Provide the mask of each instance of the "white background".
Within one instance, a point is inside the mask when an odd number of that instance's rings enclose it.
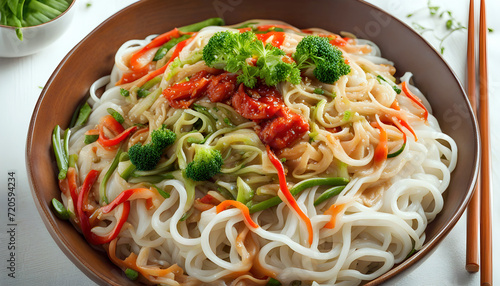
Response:
[[[0,285],[96,285],[68,260],[49,235],[36,209],[29,186],[25,166],[25,149],[27,132],[32,112],[42,88],[56,67],[70,49],[105,19],[136,0],[77,0],[75,18],[67,32],[56,42],[43,51],[31,56],[12,59],[0,58],[0,120],[1,124],[0,132]],[[465,233],[466,229],[464,216],[431,256],[419,267],[408,275],[391,280],[387,285],[479,285],[479,274],[470,274],[465,271]],[[489,34],[488,43],[491,123],[492,169],[492,191],[500,184],[500,177],[496,168],[499,158],[500,129],[496,129],[496,124],[500,119],[500,114],[495,107],[500,107],[500,99],[496,97],[500,92],[499,56],[500,38],[500,1],[489,0],[487,4],[488,12],[488,26],[494,28],[495,32]],[[15,171],[17,179],[17,213],[16,256],[17,262],[15,279],[7,277],[7,229],[7,173],[11,171]],[[443,35],[444,23],[430,19],[424,10],[416,18],[407,19],[406,14],[426,6],[428,0],[368,0],[411,25],[414,20],[427,27],[439,27],[436,32],[438,36]],[[463,83],[466,75],[466,31],[458,31],[446,40],[444,57]],[[452,10],[455,17],[463,24],[467,24],[468,0],[433,0],[432,3],[446,10]],[[500,196],[493,192],[493,241],[498,241],[500,237],[498,225],[500,221]],[[497,246],[494,250],[494,269],[500,270],[500,250]],[[425,38],[435,46],[440,43],[431,32],[424,34]],[[500,279],[499,273],[495,280]]]

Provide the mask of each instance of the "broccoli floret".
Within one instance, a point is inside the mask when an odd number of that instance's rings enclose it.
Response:
[[[296,68],[296,64],[293,62],[289,63],[285,63],[282,58],[287,54],[282,50],[273,46],[268,43],[265,47],[261,41],[254,51],[258,56],[258,59],[256,65],[260,68],[258,77],[265,80],[266,85],[271,86],[276,85],[280,82],[284,81],[288,81],[294,84],[299,84],[301,79],[300,74],[300,70]]]
[[[162,125],[162,127],[158,129],[153,131],[151,135],[151,141],[153,145],[160,149],[163,149],[168,146],[174,143],[176,139],[176,135],[175,132],[171,131],[172,130],[167,129],[165,125]]]
[[[341,50],[329,43],[328,38],[317,36],[305,36],[299,43],[296,48],[296,52],[292,55],[300,69],[314,67],[314,71],[313,72],[317,79],[322,82],[331,84],[338,80],[341,76],[349,74],[350,70],[350,66],[345,63]]]
[[[147,144],[143,145],[138,143],[132,146],[128,151],[128,153],[130,160],[137,170],[146,171],[154,169],[160,160],[164,149],[168,146],[174,143],[176,139],[176,134],[172,131],[168,129],[164,126],[158,129],[153,131],[151,135],[151,142]]]
[[[258,78],[263,79],[266,84],[270,86],[277,85],[279,82],[286,81],[296,84],[300,83],[300,72],[293,61],[289,63],[282,60],[286,56],[284,51],[270,44],[265,45],[262,41],[258,40],[255,33],[249,31],[244,33],[240,33],[228,31],[224,31],[215,33],[203,49],[203,59],[208,66],[219,69],[223,69],[232,73],[239,73],[238,79],[238,83],[244,83],[247,87],[254,88],[258,81]]]
[[[197,149],[192,162],[188,164],[185,170],[185,173],[187,177],[195,181],[204,181],[208,180],[220,172],[223,164],[223,160],[222,155],[220,151],[204,145],[200,145]]]
[[[162,154],[162,150],[158,148],[151,144],[141,145],[139,142],[130,148],[128,152],[130,160],[137,170],[145,171],[154,169],[158,163],[160,159]]]
[[[220,69],[224,69],[230,72],[237,72],[240,68],[241,63],[245,61],[246,58],[251,57],[250,49],[249,47],[256,39],[255,35],[251,32],[240,33],[225,31],[215,33],[203,49],[203,54],[202,58],[208,66]]]

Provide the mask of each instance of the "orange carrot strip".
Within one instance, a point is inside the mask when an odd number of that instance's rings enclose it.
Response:
[[[408,122],[407,122],[399,116],[397,117],[393,117],[392,120],[397,127],[404,133],[403,130],[396,124],[398,123],[409,130],[411,132],[415,139],[415,141],[418,141],[417,135],[416,134],[412,127],[410,126]]]
[[[428,116],[428,111],[420,99],[411,92],[408,87],[406,82],[402,82],[402,89],[406,96],[409,98],[414,102],[420,107],[424,110],[424,117],[427,122]]]
[[[155,266],[137,266],[137,255],[133,252],[124,260],[119,259],[116,255],[116,249],[117,239],[115,239],[109,243],[108,255],[113,262],[124,270],[128,268],[132,269],[140,273],[149,280],[149,276],[159,277],[163,277],[171,273],[178,274],[182,274],[183,270],[176,264],[174,264],[169,267],[165,269],[160,268]]]
[[[299,216],[303,220],[306,225],[309,236],[309,245],[311,245],[313,241],[313,230],[311,221],[307,215],[301,210],[296,201],[294,197],[289,190],[286,181],[286,177],[283,166],[281,162],[271,150],[268,144],[266,147],[268,156],[270,160],[274,166],[277,170],[278,174],[280,189],[289,205]]]
[[[85,135],[99,135],[99,130],[97,129],[91,129],[87,131],[86,130]]]
[[[323,228],[327,228],[331,229],[335,228],[336,222],[336,218],[339,213],[344,209],[345,205],[346,204],[338,204],[340,205],[332,204],[329,209],[324,212],[324,215],[331,215],[331,217],[330,221],[325,224]]]
[[[216,212],[219,213],[222,211],[226,210],[229,206],[232,206],[238,208],[242,213],[244,217],[245,224],[250,228],[259,228],[258,224],[254,222],[250,215],[248,207],[242,203],[237,201],[231,200],[226,200],[222,202],[216,207]]]
[[[372,122],[372,126],[379,129],[380,131],[380,137],[379,142],[375,150],[374,159],[375,163],[381,162],[387,159],[388,149],[388,139],[386,131],[379,122]]]
[[[146,82],[154,78],[159,75],[163,74],[170,63],[177,58],[182,50],[190,41],[194,39],[194,36],[181,42],[177,44],[175,49],[171,57],[167,63],[165,65],[158,69],[146,75],[146,79],[144,81]]]
[[[390,108],[392,108],[396,110],[400,110],[399,104],[398,104],[397,100],[393,100],[395,101],[391,104]]]
[[[160,68],[151,72],[148,73],[139,78],[138,78],[134,80],[138,80],[140,79],[142,83],[144,83],[164,73],[169,64],[179,56],[179,54],[182,50],[188,43],[194,39],[194,36],[181,42],[177,44],[175,49],[171,57],[167,63]],[[117,85],[119,85],[127,82],[121,80],[117,82]]]

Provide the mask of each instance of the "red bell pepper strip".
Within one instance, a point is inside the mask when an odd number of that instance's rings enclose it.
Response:
[[[328,38],[331,45],[339,47],[342,47],[347,45],[347,41],[346,38],[342,38],[341,36],[333,34],[328,34],[330,35],[324,34],[320,34],[317,36]]]
[[[280,189],[285,198],[288,203],[304,222],[306,224],[307,230],[309,234],[309,245],[311,245],[313,241],[313,230],[311,220],[307,216],[300,208],[297,203],[295,199],[289,190],[287,185],[285,171],[284,173],[284,168],[281,162],[274,153],[270,149],[269,145],[266,146],[268,156],[271,162],[277,170],[278,174]]]
[[[103,147],[107,147],[114,146],[118,144],[129,136],[133,132],[137,130],[138,126],[133,126],[125,130],[122,125],[115,120],[111,115],[107,115],[102,118],[98,128],[99,130],[99,136],[98,141]],[[117,135],[113,138],[107,138],[104,132],[104,126],[110,130]]]
[[[124,191],[117,196],[112,202],[105,206],[100,208],[99,210],[100,212],[105,214],[110,212],[119,205],[130,200],[141,198],[148,198],[152,192],[150,189],[146,188],[137,188],[133,189],[129,189]],[[142,196],[142,197],[139,195],[144,194],[148,192],[150,193],[145,195],[147,196]],[[137,195],[133,197],[132,198],[133,195]]]
[[[271,44],[275,47],[279,48],[283,43],[285,38],[285,33],[283,32],[267,32],[269,33],[261,34],[256,34],[256,37],[263,42],[265,42],[272,36],[274,36],[271,42]]]
[[[67,176],[70,194],[72,198],[73,202],[73,206],[76,211],[77,206],[76,205],[78,201],[77,187],[76,178],[76,172],[75,168],[69,166]]]
[[[145,67],[145,65],[141,65],[139,61],[140,58],[148,51],[152,49],[160,46],[167,42],[173,38],[177,38],[181,35],[180,34],[177,28],[174,28],[174,29],[170,31],[160,35],[155,38],[149,43],[140,50],[132,55],[132,56],[130,60],[130,66],[132,70],[137,71]]]
[[[172,56],[167,63],[160,68],[151,72],[147,73],[140,74],[138,77],[134,77],[130,79],[124,78],[128,75],[126,73],[117,83],[117,85],[123,84],[125,83],[132,82],[140,78],[144,78],[142,82],[146,82],[164,73],[169,64],[178,57],[180,52],[190,41],[194,39],[195,32],[192,37],[181,42],[176,45],[176,48],[173,53]]]
[[[188,43],[194,39],[194,36],[181,42],[177,44],[175,49],[171,57],[167,63],[165,65],[158,69],[146,75],[146,78],[144,79],[144,83],[154,78],[159,75],[163,74],[170,63],[177,58],[182,50]]]
[[[402,89],[405,95],[418,105],[418,106],[424,110],[424,114],[423,115],[424,118],[427,122],[428,116],[428,111],[425,106],[420,99],[411,92],[408,87],[406,82],[402,82]]]
[[[82,232],[89,243],[96,245],[107,243],[111,241],[117,237],[121,230],[125,222],[127,221],[130,210],[130,202],[125,202],[123,205],[123,210],[121,216],[117,222],[116,225],[110,233],[104,236],[100,236],[95,234],[91,231],[92,227],[89,220],[89,216],[85,213],[84,208],[84,204],[86,204],[88,199],[88,195],[93,185],[97,179],[99,172],[95,170],[91,170],[87,175],[84,181],[82,186],[78,197],[77,208],[77,212]]]
[[[117,83],[117,85],[133,82],[138,79],[141,78],[150,72],[151,69],[154,69],[154,65],[147,65],[142,68],[137,70],[131,71],[133,72],[124,73],[122,77]]]
[[[226,200],[218,204],[216,208],[216,212],[219,213],[225,210],[230,206],[232,206],[238,208],[242,213],[244,217],[244,221],[246,225],[250,228],[259,228],[258,224],[254,222],[250,215],[248,207],[242,203],[234,200]]]

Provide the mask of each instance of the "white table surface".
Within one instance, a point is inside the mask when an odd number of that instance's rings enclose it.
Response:
[[[0,120],[3,124],[0,143],[0,285],[95,285],[95,283],[85,276],[60,250],[47,231],[36,209],[29,187],[25,164],[25,146],[27,131],[32,112],[41,90],[56,67],[70,49],[105,19],[136,0],[78,0],[75,8],[77,12],[70,28],[59,40],[43,51],[31,56],[11,59],[0,58]],[[391,280],[385,285],[479,285],[480,274],[470,274],[465,271],[465,215],[439,246],[437,250],[420,266],[408,275]],[[500,71],[498,67],[500,60],[500,18],[497,14],[500,10],[500,1],[488,0],[487,4],[488,10],[488,26],[497,30],[488,36],[488,47],[491,118],[492,125],[491,136],[493,176],[492,189],[500,185],[500,176],[496,167],[500,159],[499,155],[500,131],[494,123],[499,122],[500,116],[495,107],[500,107],[500,98],[495,96],[500,93]],[[16,278],[7,277],[8,242],[7,201],[7,178],[10,171],[15,172],[17,180],[16,237]],[[464,82],[466,71],[466,31],[455,32],[446,42],[444,57],[458,76]],[[406,0],[368,0],[409,24],[414,20],[405,18],[407,14],[419,8],[426,6],[427,0],[410,1]],[[467,23],[468,0],[433,0],[432,3],[452,11],[456,18],[464,24]],[[493,241],[500,241],[500,196],[493,194]],[[494,263],[497,272],[495,280],[500,278],[500,247],[493,249]],[[423,13],[416,19],[419,23],[432,25],[432,21]],[[435,47],[439,44],[432,33],[428,33],[424,35]]]

